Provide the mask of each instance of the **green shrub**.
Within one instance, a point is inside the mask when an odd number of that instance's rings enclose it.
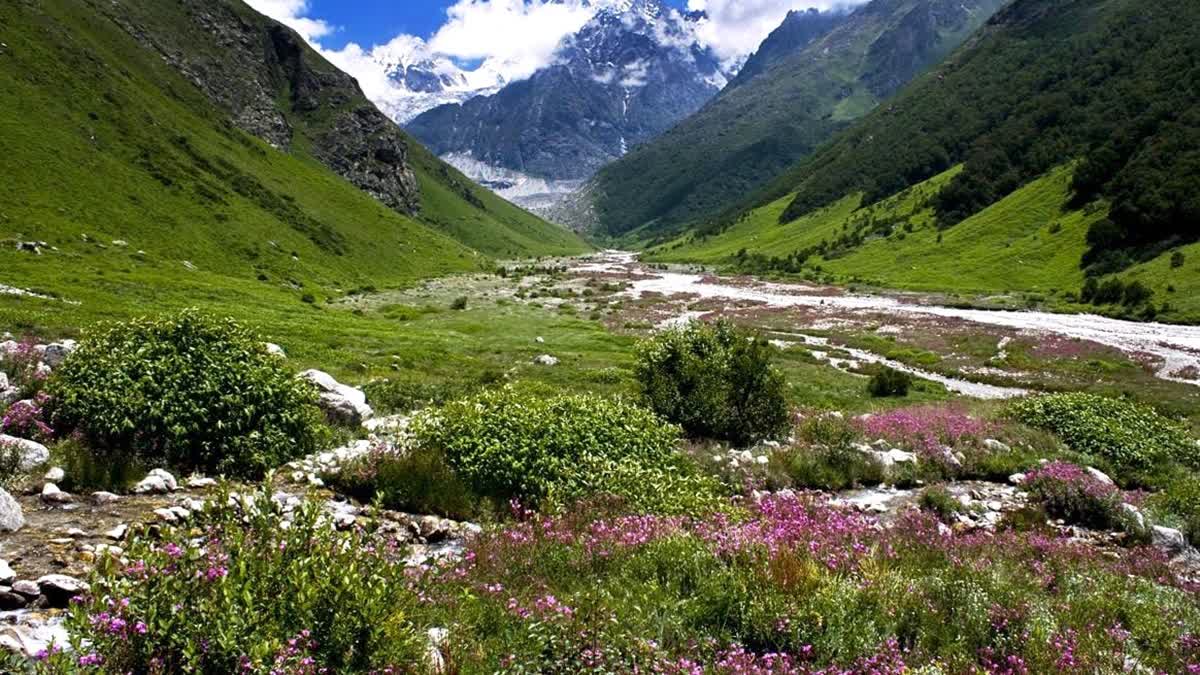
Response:
[[[783,486],[828,490],[840,490],[863,485],[874,485],[883,482],[885,472],[881,464],[854,446],[862,435],[851,422],[839,416],[826,414],[807,418],[797,429],[797,444],[772,453],[770,460],[771,472]]]
[[[1132,517],[1123,509],[1121,492],[1118,488],[1095,477],[1076,465],[1064,462],[1052,462],[1030,472],[1022,486],[1030,495],[1051,516],[1062,519],[1069,523],[1098,529],[1119,530],[1132,530]]]
[[[693,472],[677,448],[678,430],[649,411],[620,400],[588,395],[543,398],[505,387],[452,403],[437,411],[428,411],[413,420],[414,443],[425,452],[443,452],[451,467],[477,493],[504,503],[514,498],[531,504],[548,502],[564,503],[597,494],[612,494],[642,505],[661,500],[661,495],[648,494],[653,491],[707,490],[710,486]]]
[[[402,561],[388,557],[390,548],[360,529],[340,534],[321,521],[322,510],[318,502],[305,502],[287,524],[266,487],[255,496],[247,497],[253,508],[239,509],[224,506],[204,517],[205,535],[197,542],[187,529],[168,531],[163,541],[132,536],[125,553],[128,565],[107,557],[100,563],[91,594],[72,607],[66,621],[76,647],[52,673],[75,672],[75,663],[102,663],[103,670],[79,668],[77,672],[196,673],[320,673],[409,672],[424,659],[423,635],[417,633],[408,618],[414,600]],[[227,492],[210,502],[225,505]]]
[[[662,332],[638,345],[635,373],[645,403],[664,418],[681,425],[689,436],[727,440],[739,445],[784,434],[789,422],[784,377],[770,364],[771,347],[767,341],[739,330],[730,323],[723,321],[713,325],[696,322]]]
[[[1200,467],[1200,453],[1184,428],[1179,424],[1161,415],[1151,407],[1129,401],[1082,393],[1062,393],[1023,399],[1010,406],[1011,415],[1027,425],[1054,433],[1074,450],[1106,459],[1120,467],[1146,468],[1163,461],[1178,461]]]
[[[466,309],[468,305],[468,298],[465,296],[461,296],[452,301],[450,308],[453,310],[461,311]]]
[[[1155,514],[1165,521],[1180,528],[1193,546],[1200,546],[1200,477],[1193,474],[1186,474],[1178,477],[1168,483],[1164,489],[1151,497],[1149,503]]]
[[[191,309],[177,315],[159,319],[140,319],[113,325],[86,336],[49,381],[52,423],[59,432],[78,431],[94,449],[113,458],[129,454],[149,464],[162,463],[185,471],[194,469],[252,478],[289,460],[317,450],[325,433],[311,386],[297,379],[267,352],[262,342],[232,321],[207,317]]]
[[[937,485],[923,489],[918,498],[918,504],[921,509],[932,512],[945,522],[963,510],[963,505],[945,486]]]
[[[366,502],[375,502],[388,509],[412,513],[435,514],[459,520],[474,519],[489,509],[451,467],[443,451],[431,448],[402,449],[376,445],[367,454],[340,467],[336,472],[323,476],[324,480],[340,492]]]
[[[871,377],[868,384],[868,392],[874,397],[907,397],[913,379],[908,373],[886,366],[882,366]]]

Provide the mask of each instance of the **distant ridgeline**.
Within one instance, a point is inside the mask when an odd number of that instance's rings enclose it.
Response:
[[[1127,0],[1018,0],[995,16],[969,45],[815,155],[777,181],[761,204],[796,190],[796,196],[779,217],[785,223],[857,191],[868,205],[960,164],[964,167],[933,200],[939,228],[952,227],[1056,166],[1080,159],[1071,188],[1077,205],[1105,197],[1111,202],[1110,219],[1097,221],[1089,230],[1085,263],[1110,272],[1178,244],[1200,239],[1200,4],[1180,0],[1149,4]]]

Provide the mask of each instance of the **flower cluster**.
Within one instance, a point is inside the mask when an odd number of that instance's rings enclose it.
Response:
[[[1116,486],[1083,468],[1067,462],[1054,461],[1029,472],[1023,485],[1030,495],[1044,507],[1049,514],[1076,524],[1104,529],[1120,529],[1128,517],[1122,505],[1122,493]]]
[[[0,421],[0,433],[41,441],[47,441],[52,439],[54,435],[53,429],[44,421],[46,406],[51,398],[43,392],[39,392],[34,398],[16,402],[7,409]]]
[[[971,441],[980,441],[985,435],[995,430],[992,423],[971,416],[956,407],[936,406],[921,406],[899,409],[858,418],[857,422],[865,435],[871,438],[882,438],[908,447],[931,456],[940,456],[945,446],[956,447]]]

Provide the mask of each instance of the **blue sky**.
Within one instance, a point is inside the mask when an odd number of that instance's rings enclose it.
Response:
[[[322,44],[332,49],[340,49],[350,42],[366,45],[383,44],[399,34],[408,34],[426,38],[434,34],[446,20],[446,10],[458,0],[308,0],[308,16],[321,19],[337,28],[336,32],[322,38]],[[667,4],[681,8],[686,4],[685,0],[664,0]]]

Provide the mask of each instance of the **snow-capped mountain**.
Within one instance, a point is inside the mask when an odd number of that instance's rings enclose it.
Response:
[[[368,57],[380,66],[388,81],[388,86],[374,97],[374,102],[397,123],[403,124],[425,111],[440,105],[462,102],[476,96],[494,93],[507,83],[504,65],[486,61],[474,70],[464,70],[450,58],[434,53],[424,41],[416,37],[403,35],[388,43],[374,48]]]
[[[579,31],[563,40],[556,53],[555,62],[524,80],[508,83],[496,92],[438,106],[417,116],[404,126],[421,141],[475,179],[492,182],[499,193],[520,203],[531,204],[530,188],[538,186],[537,202],[591,176],[599,167],[627,153],[631,148],[660,134],[702,106],[724,86],[732,74],[698,37],[698,30],[707,19],[702,13],[685,13],[665,6],[658,0],[601,0],[594,15]],[[492,181],[496,175],[504,175],[504,180]]]

